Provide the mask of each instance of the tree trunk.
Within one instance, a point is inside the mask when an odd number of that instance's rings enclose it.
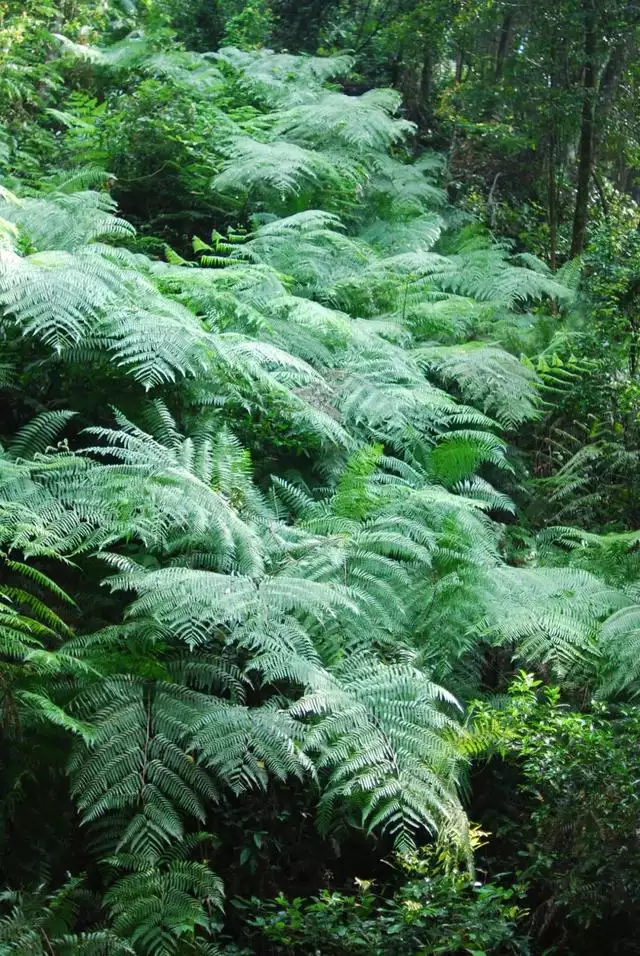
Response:
[[[398,52],[391,61],[390,72],[390,79],[391,85],[394,89],[398,89],[400,81],[402,60],[403,58],[403,49],[401,46]]]
[[[513,26],[514,16],[513,11],[508,11],[505,15],[503,21],[498,44],[495,63],[495,78],[500,79],[503,73],[505,60]]]
[[[419,90],[419,126],[422,128],[428,127],[432,118],[432,78],[433,70],[432,57],[430,49],[426,49],[423,56],[423,62],[421,72]]]
[[[594,183],[599,197],[603,215],[606,221],[609,217],[609,206],[602,181],[599,176],[597,171],[594,166],[592,173]]]
[[[549,264],[552,271],[555,272],[557,267],[557,238],[558,216],[557,201],[558,195],[556,179],[556,138],[555,129],[552,129],[549,139],[548,150],[548,213],[549,235]]]
[[[635,31],[635,21],[630,21],[628,27],[627,35],[618,41],[608,57],[599,85],[599,91],[598,102],[596,106],[596,145],[603,132],[617,93],[625,66],[628,59]]]
[[[573,258],[583,251],[586,241],[590,184],[594,159],[595,114],[597,85],[596,58],[597,37],[596,30],[594,0],[584,0],[583,7],[585,14],[585,34],[584,49],[585,59],[583,89],[583,101],[579,147],[579,157],[576,200],[570,256]]]
[[[549,229],[549,264],[551,269],[554,273],[557,268],[558,199],[559,195],[557,172],[559,161],[558,126],[558,110],[556,98],[557,90],[561,73],[561,63],[559,56],[558,38],[554,32],[550,49],[552,66],[550,80],[548,111],[549,133],[547,144],[547,161],[548,165],[547,188],[548,221]]]

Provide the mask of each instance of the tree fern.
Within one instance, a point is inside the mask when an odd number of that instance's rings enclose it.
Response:
[[[634,698],[638,692],[637,683],[639,674],[638,663],[638,654],[640,635],[640,608],[636,603],[615,612],[603,622],[598,634],[598,645],[603,658],[600,676],[600,691],[603,696],[608,696],[613,694],[628,693]]]
[[[529,299],[539,299],[546,296],[563,300],[571,300],[573,292],[556,280],[543,263],[537,263],[534,269],[510,260],[509,248],[496,243],[474,241],[464,245],[450,258],[450,262],[437,278],[438,283],[444,290],[472,296],[480,301],[491,301],[510,308]]]
[[[274,208],[288,210],[288,204],[304,195],[307,205],[311,197],[331,193],[334,197],[333,204],[338,206],[354,197],[354,192],[363,175],[355,161],[339,153],[316,152],[286,141],[264,142],[244,137],[234,141],[226,151],[227,160],[225,168],[214,178],[214,187],[238,202],[251,198]]]
[[[130,870],[110,888],[105,896],[105,904],[112,913],[114,931],[130,940],[136,952],[151,956],[174,956],[179,953],[206,954],[206,940],[217,926],[223,898],[222,883],[205,863],[185,859],[184,849],[178,846],[151,861],[134,854],[119,854],[108,860],[112,865]]]
[[[435,829],[445,820],[463,828],[464,822],[455,794],[456,748],[443,732],[448,729],[453,732],[455,726],[439,706],[439,702],[454,703],[447,694],[427,681],[422,673],[406,665],[386,666],[365,658],[354,658],[337,671],[335,684],[320,693],[305,697],[292,708],[293,713],[304,716],[320,713],[323,717],[307,734],[306,746],[309,751],[318,753],[317,766],[322,776],[328,775],[319,810],[321,826],[328,828],[336,801],[347,799],[359,811],[363,825],[372,828],[380,826],[390,832],[401,849],[411,846],[413,836],[420,828]]]
[[[222,884],[209,866],[210,847],[221,841],[220,871],[243,872],[234,821],[250,829],[267,800],[271,812],[304,813],[315,803],[320,834],[339,842],[347,827],[386,834],[403,850],[445,831],[465,843],[466,823],[459,795],[462,772],[458,701],[478,694],[489,647],[538,670],[611,693],[636,694],[637,596],[629,540],[624,561],[577,529],[545,527],[540,536],[518,520],[529,504],[522,481],[529,445],[514,453],[503,436],[538,418],[557,395],[576,394],[582,374],[560,314],[577,292],[575,265],[554,274],[541,262],[469,226],[447,205],[442,160],[429,152],[413,159],[404,145],[414,131],[388,89],[350,96],[327,84],[351,70],[351,57],[300,57],[261,49],[200,54],[174,48],[165,33],[139,33],[100,49],[61,41],[64,56],[82,57],[73,82],[89,91],[46,112],[47,150],[88,162],[44,177],[36,189],[0,190],[0,385],[8,398],[0,463],[0,649],[3,659],[3,743],[14,802],[41,768],[29,751],[56,746],[45,783],[62,798],[61,840],[81,821],[73,840],[105,898],[86,935],[45,894],[0,899],[0,953],[209,955],[221,920]],[[562,420],[550,439],[552,476],[539,480],[531,520],[586,519],[603,489],[630,473],[638,455],[595,429],[577,455]],[[172,108],[180,122],[153,125],[164,158],[119,183],[124,209],[144,220],[138,236],[108,195],[101,159],[114,158],[119,176],[128,117],[148,101]],[[150,201],[169,183],[185,190],[180,210]],[[183,120],[185,103],[203,135],[195,147]],[[152,223],[136,200],[141,193],[160,214]]]
[[[64,956],[134,956],[135,952],[129,943],[110,930],[97,930],[89,932],[73,932],[80,909],[87,901],[79,879],[70,878],[59,890],[47,893],[44,885],[29,893],[6,890],[0,894],[0,952],[3,956],[49,956],[53,951]]]
[[[587,572],[570,569],[538,568],[523,569],[502,567],[492,570],[489,575],[488,614],[475,625],[499,641],[511,644],[519,658],[525,661],[551,663],[562,673],[581,663],[590,663],[598,653],[597,638],[599,622],[613,610],[629,601],[620,592],[609,587]]]
[[[497,419],[504,427],[513,428],[538,414],[537,377],[533,371],[513,356],[501,349],[476,343],[472,343],[466,346],[421,348],[416,357],[425,368],[434,370],[440,379],[447,383],[456,383],[466,401],[477,406]]]
[[[110,814],[123,818],[123,829],[119,835],[117,847],[154,861],[164,847],[183,838],[185,817],[203,821],[205,817],[205,806],[216,799],[216,790],[208,774],[195,764],[188,754],[190,728],[204,702],[199,695],[172,684],[145,682],[119,677],[106,680],[87,690],[76,700],[75,709],[93,724],[95,731],[90,745],[77,748],[70,766],[72,788],[85,825]]]
[[[323,93],[315,102],[294,107],[275,116],[275,134],[295,143],[310,143],[315,145],[345,147],[363,157],[371,154],[384,153],[414,130],[414,125],[404,120],[394,118],[401,104],[401,98],[394,90],[374,90],[356,97],[337,93]]]
[[[285,53],[277,54],[270,50],[246,51],[227,46],[217,53],[216,58],[236,70],[242,88],[269,106],[286,105],[312,100],[321,93],[325,82],[334,77],[347,74],[353,63],[353,58],[345,54],[329,57],[306,56],[300,57]]]

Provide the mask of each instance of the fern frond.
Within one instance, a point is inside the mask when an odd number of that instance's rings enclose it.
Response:
[[[213,180],[214,188],[238,201],[247,196],[280,208],[289,200],[304,193],[312,195],[334,195],[334,203],[348,200],[363,177],[357,162],[342,155],[310,150],[285,141],[266,143],[247,137],[242,137],[233,141],[226,150],[227,160],[224,168]]]
[[[277,54],[270,50],[246,51],[227,46],[215,54],[216,59],[225,63],[238,72],[241,86],[270,106],[285,105],[311,101],[321,93],[324,84],[333,77],[348,74],[354,62],[352,56],[342,54],[330,57],[308,56],[297,56],[285,53]]]
[[[490,571],[488,582],[491,588],[486,597],[489,613],[476,627],[481,631],[513,646],[518,659],[533,663],[548,662],[563,671],[582,661],[593,659],[598,653],[596,640],[599,622],[609,613],[627,601],[622,593],[609,587],[587,572],[575,569],[533,568],[529,569],[498,567]]]
[[[16,434],[7,448],[7,454],[12,457],[17,458],[29,459],[40,453],[44,453],[47,448],[73,417],[77,413],[70,411],[57,410],[53,411],[42,412],[28,423]]]
[[[637,682],[640,675],[639,661],[640,643],[640,605],[634,604],[615,612],[603,622],[598,635],[598,645],[603,657],[603,662],[599,692],[602,697],[626,692],[634,697],[638,694]]]
[[[326,780],[319,810],[321,828],[329,829],[334,802],[346,800],[359,810],[363,825],[388,831],[399,848],[410,847],[419,829],[435,830],[443,820],[460,825],[464,819],[455,794],[456,748],[452,741],[456,725],[442,707],[455,703],[450,696],[409,665],[383,665],[365,657],[353,659],[338,670],[329,686],[302,699],[290,709],[299,718],[315,717],[306,735],[306,750],[316,754],[315,762],[322,779]]]
[[[444,384],[455,383],[467,403],[479,406],[486,413],[493,416],[505,427],[512,429],[539,415],[539,380],[534,371],[507,352],[494,346],[476,343],[460,346],[421,348],[414,353],[418,362],[427,370],[433,371]]]
[[[72,790],[85,823],[95,821],[106,814],[125,811],[129,814],[129,823],[120,840],[120,847],[150,858],[183,836],[183,816],[205,820],[205,805],[216,800],[217,794],[209,776],[188,754],[191,729],[206,700],[182,687],[165,683],[156,684],[122,677],[108,679],[85,691],[75,703],[75,710],[91,722],[93,734],[89,745],[77,748],[71,762]]]
[[[310,144],[325,148],[327,144],[346,148],[360,156],[383,153],[415,131],[415,125],[407,121],[393,118],[401,106],[401,98],[397,91],[377,89],[358,96],[352,96],[331,92],[324,93],[313,102],[298,106],[275,116],[275,134],[295,143]]]

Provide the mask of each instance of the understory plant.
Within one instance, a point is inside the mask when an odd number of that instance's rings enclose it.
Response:
[[[46,53],[42,66],[17,58],[29,92],[0,90],[8,130],[0,198],[0,864],[0,952],[20,956],[210,956],[232,930],[284,952],[527,953],[520,875],[471,877],[456,862],[470,859],[468,703],[505,688],[520,665],[564,686],[577,708],[587,695],[630,701],[637,692],[638,592],[632,567],[637,541],[627,528],[623,540],[543,518],[532,506],[526,436],[545,426],[550,404],[590,367],[568,350],[579,301],[574,267],[558,273],[450,205],[443,156],[421,148],[396,89],[356,89],[353,55],[300,55],[263,49],[259,39],[276,24],[265,4],[255,25],[235,7],[226,32],[239,44],[203,54],[175,41],[161,4],[110,4],[88,33],[78,20],[91,6],[42,3],[29,27]],[[636,765],[618,766],[613,714],[597,712],[589,751],[578,708],[568,717],[512,701],[503,741],[534,775],[544,776],[543,753],[533,747],[547,720],[555,748],[549,781],[566,766],[570,746],[584,747],[570,793],[580,803],[588,751],[621,780],[614,799],[619,813]],[[574,906],[577,921],[594,867],[581,858],[560,890],[539,859],[529,885],[551,885],[558,914]],[[617,815],[608,857],[633,885],[632,845],[623,852]],[[0,10],[3,49],[23,48],[22,20],[11,5],[10,17]],[[556,821],[533,814],[528,822],[548,839],[553,871]],[[242,928],[229,900],[254,897]],[[620,909],[617,895],[596,910],[600,923]],[[583,486],[570,475],[563,492],[578,504]],[[393,879],[378,877],[385,859],[395,859]],[[455,864],[436,857],[445,836]],[[619,574],[602,556],[616,551]],[[573,803],[553,810],[563,822]]]

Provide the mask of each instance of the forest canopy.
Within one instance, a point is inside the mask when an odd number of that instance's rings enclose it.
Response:
[[[0,17],[0,956],[388,956],[640,953],[640,497],[640,262],[638,53],[640,6],[620,0],[271,0],[3,0]]]

